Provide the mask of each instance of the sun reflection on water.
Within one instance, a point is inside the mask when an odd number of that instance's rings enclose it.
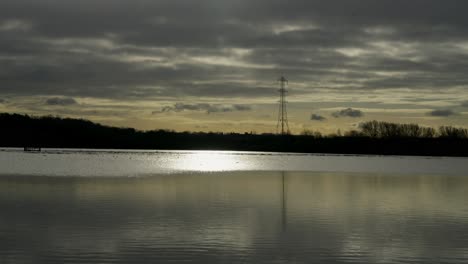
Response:
[[[230,152],[210,151],[197,151],[193,152],[185,153],[179,156],[175,165],[179,169],[183,170],[200,171],[212,172],[213,171],[229,171],[246,168],[246,162],[245,158],[241,155],[236,155]]]

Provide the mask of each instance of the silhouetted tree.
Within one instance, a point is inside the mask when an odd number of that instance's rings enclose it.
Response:
[[[435,129],[430,127],[422,127],[416,124],[399,124],[386,122],[376,121],[375,120],[362,123],[360,126],[362,134],[368,137],[375,138],[404,138],[402,137],[410,138],[433,138],[436,134]]]
[[[435,129],[412,124],[398,124],[385,122],[373,121],[362,123],[358,130],[324,136],[318,132],[305,130],[299,135],[288,135],[244,133],[196,132],[187,131],[178,133],[172,130],[165,130],[141,131],[130,128],[109,127],[86,120],[56,117],[52,116],[38,117],[5,113],[0,115],[0,147],[23,147],[27,146],[65,148],[101,148],[144,149],[231,150],[260,151],[274,151],[320,153],[367,154],[422,155],[468,156],[468,129],[446,126],[440,127],[437,134]]]
[[[468,130],[463,128],[458,128],[450,126],[441,126],[439,129],[439,136],[445,138],[459,138],[461,139],[468,138]]]

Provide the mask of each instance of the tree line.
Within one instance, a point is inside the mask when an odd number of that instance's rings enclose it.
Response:
[[[162,130],[141,131],[131,128],[122,128],[106,126],[86,120],[46,116],[38,117],[16,114],[2,113],[0,117],[0,147],[82,148],[134,149],[213,150],[271,151],[284,152],[359,154],[404,155],[459,156],[468,156],[468,129],[448,126],[443,126],[437,129],[420,126],[416,124],[399,124],[376,121],[363,122],[357,130],[327,135],[323,135],[319,132],[305,131],[299,135],[288,135],[244,133],[196,132],[177,132],[169,130]]]
[[[414,123],[406,124],[393,123],[373,120],[361,123],[359,126],[359,130],[354,130],[348,131],[343,134],[340,133],[323,136],[321,133],[307,130],[303,131],[301,135],[307,135],[317,137],[337,137],[341,136],[348,137],[358,137],[381,138],[453,138],[464,139],[468,138],[468,129],[464,128],[449,126],[441,126],[437,129],[430,127],[424,127]]]

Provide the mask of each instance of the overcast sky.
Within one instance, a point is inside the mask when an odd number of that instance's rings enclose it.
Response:
[[[277,79],[282,75],[289,79],[288,109],[290,128],[295,134],[307,129],[329,132],[352,129],[365,120],[379,120],[405,123],[410,122],[431,126],[451,125],[468,127],[468,1],[462,0],[237,0],[0,0],[0,112],[13,112],[40,115],[55,115],[84,118],[110,125],[129,126],[141,129],[167,129],[199,131],[275,132],[279,99]]]

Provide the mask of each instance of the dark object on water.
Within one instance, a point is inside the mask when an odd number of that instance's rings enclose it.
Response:
[[[24,147],[24,151],[27,152],[40,152],[41,150],[41,148],[39,147]]]

